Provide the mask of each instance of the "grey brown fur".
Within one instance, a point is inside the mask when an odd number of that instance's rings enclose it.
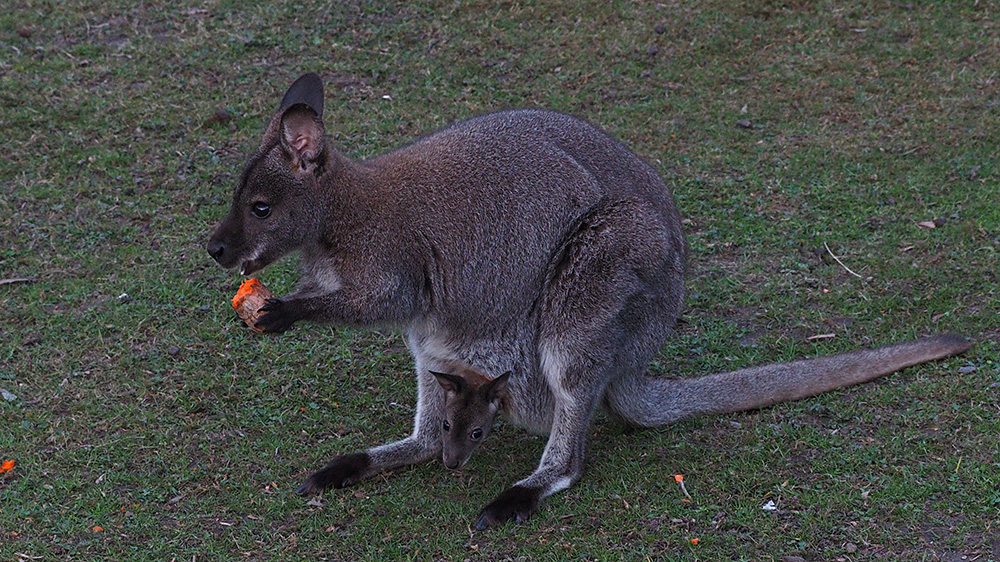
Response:
[[[595,410],[602,405],[616,418],[635,426],[658,426],[692,415],[742,410],[805,396],[847,384],[840,373],[851,371],[861,380],[907,365],[960,353],[969,345],[957,336],[942,336],[871,352],[750,369],[683,382],[646,377],[646,364],[671,332],[682,306],[685,242],[671,193],[651,167],[618,142],[582,120],[550,111],[516,110],[478,116],[422,138],[401,149],[359,163],[328,146],[322,114],[322,80],[308,73],[291,85],[236,187],[232,207],[209,241],[208,251],[222,265],[250,274],[293,251],[301,252],[302,280],[294,294],[268,302],[259,323],[267,332],[283,332],[300,320],[364,325],[390,325],[402,328],[415,361],[418,392],[413,434],[401,440],[336,458],[299,487],[304,494],[350,485],[392,467],[429,460],[440,455],[444,397],[430,370],[442,372],[457,361],[493,373],[511,372],[508,382],[510,420],[550,435],[537,470],[505,491],[479,513],[479,528],[528,518],[544,497],[573,485],[582,475],[588,428]],[[884,354],[907,356],[883,367]]]

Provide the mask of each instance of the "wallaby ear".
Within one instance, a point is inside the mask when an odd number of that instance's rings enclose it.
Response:
[[[465,391],[467,384],[464,378],[460,376],[432,371],[429,371],[437,380],[441,386],[447,393],[460,394]]]
[[[509,371],[480,387],[479,391],[481,396],[487,401],[492,402],[501,398],[506,391],[509,377],[513,372]]]
[[[291,85],[282,100],[279,111],[281,115],[281,145],[289,156],[296,171],[312,172],[320,163],[325,147],[325,129],[322,121],[323,107],[323,84],[319,76],[313,72],[303,75]]]
[[[324,99],[322,79],[315,73],[307,73],[299,77],[289,88],[286,92],[282,100],[278,111],[283,112],[295,105],[299,104],[303,104],[310,108],[321,120],[323,116],[323,105]]]
[[[281,143],[284,150],[289,156],[296,171],[303,172],[313,171],[320,163],[325,147],[325,132],[322,122],[317,114],[305,104],[296,104],[286,110],[281,119]]]

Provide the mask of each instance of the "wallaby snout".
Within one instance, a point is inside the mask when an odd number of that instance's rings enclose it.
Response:
[[[240,266],[243,274],[248,269],[245,258],[240,257],[240,252],[231,244],[233,230],[232,221],[227,218],[217,228],[209,240],[206,249],[210,256],[221,266],[227,269],[231,269]]]
[[[218,240],[212,239],[208,242],[207,250],[211,257],[217,262],[221,264],[225,253],[225,244]]]

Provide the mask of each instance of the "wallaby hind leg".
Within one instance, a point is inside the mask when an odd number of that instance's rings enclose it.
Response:
[[[604,205],[585,217],[554,259],[539,306],[540,341],[538,350],[541,373],[553,394],[555,405],[549,439],[536,472],[507,489],[481,511],[476,524],[480,529],[509,521],[523,521],[536,511],[543,498],[574,485],[583,473],[586,442],[592,418],[609,382],[620,376],[641,373],[672,327],[681,303],[683,246],[679,237],[671,237],[652,210],[638,201],[620,201]]]
[[[420,463],[439,457],[441,450],[441,435],[444,401],[437,382],[422,365],[422,361],[417,360],[418,398],[413,433],[407,438],[380,446],[370,448],[363,452],[337,456],[327,466],[311,475],[296,491],[301,494],[314,494],[331,487],[338,488],[346,487],[384,471],[404,465]]]
[[[521,522],[530,518],[545,497],[570,487],[580,479],[584,469],[586,441],[591,420],[601,395],[600,377],[596,377],[596,384],[583,384],[572,387],[560,386],[564,378],[577,378],[567,372],[573,368],[560,363],[558,358],[543,359],[543,365],[556,397],[552,428],[538,468],[528,477],[518,482],[500,494],[479,513],[476,525],[480,530],[510,521]]]

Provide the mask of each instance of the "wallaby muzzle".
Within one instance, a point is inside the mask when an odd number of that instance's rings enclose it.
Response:
[[[254,252],[249,256],[245,249],[231,243],[227,242],[228,235],[233,229],[227,217],[217,228],[210,239],[206,249],[210,256],[224,268],[231,269],[239,266],[241,275],[249,275],[261,269],[267,264],[259,258],[258,252]]]

